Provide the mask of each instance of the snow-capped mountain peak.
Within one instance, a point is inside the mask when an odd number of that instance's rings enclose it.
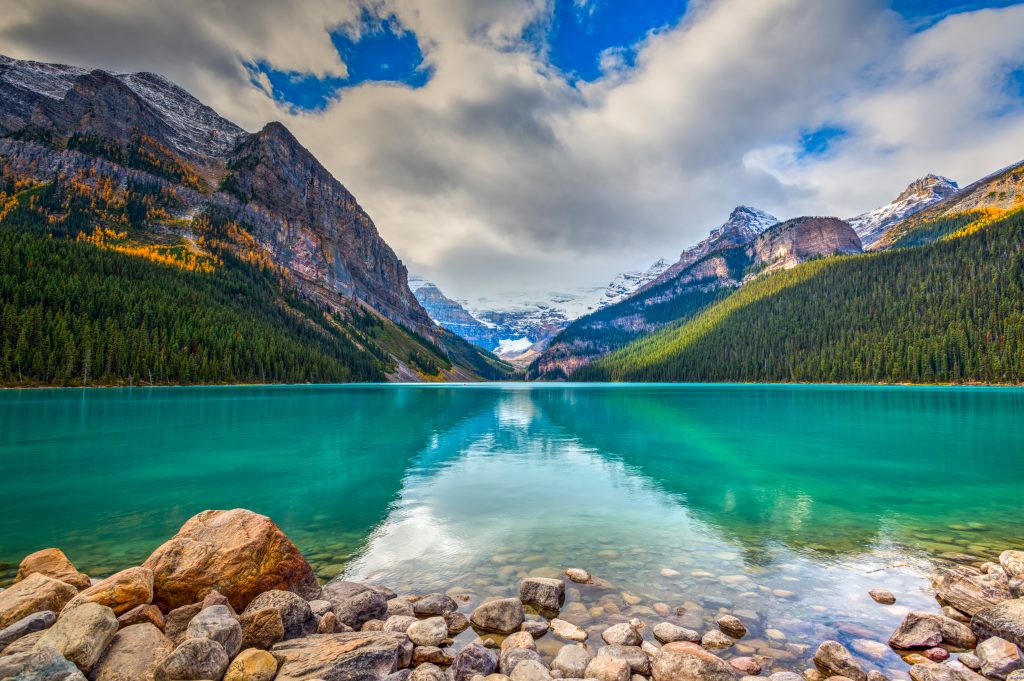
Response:
[[[930,174],[913,182],[891,203],[847,220],[857,233],[864,247],[868,248],[880,239],[889,227],[934,203],[949,197],[959,192],[959,186],[955,181],[938,175]]]
[[[774,216],[756,208],[741,205],[734,209],[726,222],[711,231],[710,238],[730,234],[741,234],[752,239],[780,221]]]
[[[605,307],[623,300],[639,289],[659,276],[672,265],[666,258],[661,258],[644,271],[637,271],[621,273],[612,280],[605,289],[603,297],[598,302],[598,307]]]

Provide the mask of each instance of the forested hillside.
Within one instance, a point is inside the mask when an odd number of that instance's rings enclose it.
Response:
[[[1015,212],[994,222],[978,222],[972,227],[948,225],[953,234],[930,245],[813,261],[753,282],[683,324],[643,338],[573,374],[575,380],[658,381],[892,382],[971,382],[1016,383],[1024,382],[1024,212]]]

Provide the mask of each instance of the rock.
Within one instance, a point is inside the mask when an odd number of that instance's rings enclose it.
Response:
[[[191,681],[206,680],[219,681],[230,663],[228,656],[220,644],[208,638],[191,638],[184,641],[178,646],[158,665],[154,674],[154,681]]]
[[[474,627],[482,631],[506,634],[512,633],[518,630],[524,621],[525,617],[522,603],[517,598],[502,598],[486,601],[473,610],[470,616],[470,621]]]
[[[458,604],[451,598],[444,594],[438,593],[433,593],[425,596],[412,603],[413,612],[418,616],[423,616],[442,615],[447,612],[452,612],[458,609]]]
[[[312,613],[319,621],[326,613],[331,612],[333,613],[333,606],[330,601],[323,599],[316,599],[308,601],[308,604]]]
[[[388,617],[399,615],[402,616],[414,616],[415,612],[412,604],[404,599],[398,598],[387,600],[387,608],[385,614]]]
[[[62,614],[54,625],[47,630],[37,645],[53,647],[64,657],[74,663],[81,670],[86,673],[90,671],[109,644],[118,630],[117,620],[112,610],[108,607],[94,603],[84,603]]]
[[[250,648],[269,649],[275,644],[283,640],[285,633],[283,619],[279,610],[272,607],[266,607],[243,613],[238,619],[242,630],[242,648],[246,649]]]
[[[384,621],[376,619],[372,619],[365,622],[359,627],[359,631],[369,632],[374,631],[383,631]],[[352,628],[340,622],[340,626],[344,626],[348,630],[352,630]]]
[[[1007,676],[1006,681],[1024,681],[1024,670],[1019,670],[1012,672]]]
[[[257,595],[270,590],[292,591],[305,598],[317,598],[320,590],[312,569],[295,546],[269,518],[243,509],[213,510],[201,512],[186,522],[174,537],[160,547],[145,561],[144,566],[154,573],[154,593],[153,602],[166,611],[199,601],[214,589],[226,596],[236,611],[242,611]]]
[[[339,622],[336,615],[332,612],[328,611],[320,617],[317,627],[316,633],[325,634],[335,633],[339,631]]]
[[[1012,578],[1024,578],[1024,551],[1016,550],[1008,550],[1001,553],[999,557],[1000,564],[1008,576]]]
[[[881,604],[888,605],[894,604],[896,601],[894,594],[890,591],[883,589],[873,589],[868,592],[870,597],[876,602]]]
[[[405,633],[411,625],[419,621],[416,617],[412,616],[391,616],[385,621],[383,629],[385,631],[398,632]]]
[[[668,645],[660,650],[653,660],[652,673],[654,681],[734,681],[734,673],[731,666],[720,658],[692,644],[676,642]],[[668,646],[683,646],[692,645],[692,649],[682,650]]]
[[[705,648],[712,651],[723,650],[732,646],[736,641],[719,630],[710,630],[701,638],[701,645]]]
[[[26,616],[0,631],[0,653],[13,642],[29,634],[42,631],[52,626],[57,618],[55,613],[51,611],[41,611]]]
[[[525,660],[543,661],[540,655],[534,650],[522,648],[510,648],[500,652],[499,663],[499,669],[501,673],[510,676],[518,664]]]
[[[466,646],[455,656],[449,669],[453,681],[469,681],[475,675],[487,676],[493,673],[498,667],[498,655],[478,644],[471,644]]]
[[[313,635],[281,642],[273,646],[271,652],[278,661],[279,669],[275,681],[297,681],[317,678],[322,681],[345,681],[381,679],[411,663],[412,645],[404,634],[388,632],[345,632],[326,635]]]
[[[165,633],[172,641],[177,646],[184,639],[187,626],[193,617],[201,611],[201,604],[196,603],[181,607],[168,612],[165,618]]]
[[[912,681],[983,681],[983,678],[961,665],[959,667],[949,663],[944,664],[931,662],[913,664],[909,671]]]
[[[587,640],[588,636],[587,632],[580,627],[562,619],[555,618],[550,621],[550,628],[554,635],[565,640],[577,642],[582,642]]]
[[[1002,638],[1024,649],[1024,599],[1014,599],[978,611],[971,620],[971,628],[979,640],[995,636]]]
[[[609,645],[601,648],[598,652],[598,656],[605,656],[625,660],[630,666],[631,673],[640,674],[646,676],[650,675],[651,671],[651,664],[650,659],[647,655],[640,647],[636,646]]]
[[[941,607],[942,614],[949,618],[962,623],[969,624],[971,620],[971,618],[953,607],[947,605]]]
[[[943,648],[936,647],[925,650],[922,654],[931,661],[940,662],[947,660],[950,656],[949,652]]]
[[[277,671],[277,661],[275,657],[265,650],[251,648],[243,651],[231,662],[224,676],[222,681],[273,681]]]
[[[66,659],[56,650],[51,646],[36,646],[29,650],[10,655],[0,657],[0,678],[7,680],[12,678],[16,681],[85,681],[86,677],[82,673],[72,662]]]
[[[731,615],[723,615],[716,619],[716,623],[722,632],[735,639],[741,638],[747,634],[747,629],[740,619]]]
[[[541,610],[556,611],[560,609],[564,602],[565,596],[565,583],[559,579],[535,577],[522,579],[519,586],[520,601],[527,605],[531,605]]]
[[[593,657],[584,646],[577,644],[565,644],[558,652],[551,665],[551,669],[562,673],[565,678],[581,678],[585,676],[586,669]]]
[[[101,656],[89,676],[92,681],[137,681],[151,679],[157,667],[174,649],[173,643],[153,623],[146,622],[121,628],[114,636],[105,652]]]
[[[437,665],[447,666],[451,664],[453,659],[444,649],[434,646],[416,646],[413,650],[412,663],[414,666],[426,663]]]
[[[889,645],[896,649],[905,650],[934,647],[944,642],[962,648],[972,648],[975,643],[975,637],[970,628],[961,623],[938,614],[922,612],[909,612],[889,640]]]
[[[1011,672],[1018,669],[1024,668],[1024,660],[1019,649],[1015,644],[998,637],[991,637],[978,644],[975,653],[982,662],[981,672],[985,677],[1003,679]]]
[[[977,574],[968,568],[961,567],[951,569],[941,573],[933,579],[938,598],[968,615],[973,615],[981,610],[1012,598],[1006,579],[1003,575],[987,575]]]
[[[760,675],[762,667],[758,661],[752,657],[738,657],[729,660],[729,664],[737,671],[745,675],[752,676],[756,676]]]
[[[138,606],[149,604],[153,596],[153,572],[146,567],[136,567],[121,571],[80,592],[65,607],[66,611],[85,603],[95,603],[111,608],[117,616]]]
[[[74,587],[79,590],[86,589],[91,586],[90,577],[78,571],[62,551],[56,548],[50,548],[34,552],[22,560],[13,583],[19,583],[32,574],[40,574],[61,581]]]
[[[418,620],[407,628],[406,633],[414,644],[420,646],[438,646],[447,638],[448,634],[447,626],[443,617],[437,616],[422,620]]]
[[[450,635],[456,635],[470,628],[470,622],[467,616],[458,612],[448,612],[443,615],[449,631]],[[546,623],[545,630],[546,632]]]
[[[393,673],[385,677],[384,681],[406,681],[410,675],[412,670],[407,668]]]
[[[661,622],[653,627],[653,635],[661,643],[669,643],[679,641],[686,641],[695,643],[699,643],[701,639],[701,635],[696,631],[667,622]]]
[[[359,629],[367,622],[373,620],[381,620],[386,617],[387,609],[387,599],[379,592],[369,589],[364,590],[350,596],[346,597],[332,589],[328,590],[329,585],[324,588],[323,597],[332,603],[333,610],[340,622],[354,629]]]
[[[280,614],[284,629],[284,640],[306,636],[315,632],[318,625],[318,619],[314,616],[308,603],[304,599],[292,592],[280,590],[270,590],[255,597],[246,608],[244,612],[251,612],[269,607],[277,610]],[[261,647],[253,645],[248,647]]]
[[[888,677],[876,670],[870,670],[868,673],[867,681],[891,681]]]
[[[793,672],[777,672],[768,677],[770,681],[804,681],[803,677]]]
[[[826,674],[846,676],[854,681],[866,681],[867,675],[848,650],[839,642],[832,640],[827,640],[821,644],[814,655],[813,660],[817,668]]]
[[[973,653],[964,653],[958,656],[957,661],[973,671],[977,671],[981,669],[983,662]]]
[[[509,635],[501,642],[500,649],[503,651],[512,648],[523,648],[535,651],[536,647],[533,636],[528,632],[520,631]]]
[[[618,645],[639,646],[642,640],[642,636],[636,628],[627,622],[613,625],[609,627],[602,632],[602,638],[607,644]]]
[[[891,653],[890,647],[883,643],[868,639],[854,639],[851,643],[851,648],[860,655],[879,660],[883,659]]]
[[[565,570],[565,574],[572,582],[583,584],[589,584],[593,582],[593,578],[589,572],[580,568],[569,568]]]
[[[59,613],[70,600],[78,593],[75,587],[62,581],[37,573],[32,573],[17,583],[6,589],[0,590],[0,629],[4,629],[27,616],[37,612],[48,611]]]
[[[4,649],[3,654],[4,656],[14,655],[26,652],[32,649],[45,633],[45,629],[27,634],[11,643]],[[4,678],[2,675],[0,678]]]
[[[525,660],[516,666],[510,677],[511,681],[550,681],[551,675],[547,668],[540,662],[533,660]]]
[[[409,675],[407,681],[445,681],[446,677],[443,670],[432,663],[424,663],[417,666]]]
[[[118,617],[119,628],[123,628],[129,626],[137,624],[148,623],[152,624],[162,631],[166,628],[165,618],[157,606],[150,604],[136,606]]]
[[[189,623],[186,630],[186,638],[208,638],[217,642],[223,647],[229,658],[233,657],[241,650],[242,629],[234,614],[227,605],[215,605],[200,611]]]
[[[607,656],[601,656],[599,655],[590,661],[585,671],[585,677],[595,679],[599,681],[630,681],[631,677],[629,663],[624,660]]]

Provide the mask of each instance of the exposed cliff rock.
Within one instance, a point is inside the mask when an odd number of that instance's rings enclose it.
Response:
[[[937,202],[959,193],[959,187],[955,181],[934,174],[930,174],[913,182],[891,203],[847,220],[859,236],[864,247],[869,248],[879,239],[889,227]]]
[[[801,217],[777,225],[759,236],[746,250],[750,263],[746,279],[781,269],[788,269],[810,259],[832,255],[850,255],[863,252],[862,245],[856,233],[848,223],[837,218],[827,217]]]

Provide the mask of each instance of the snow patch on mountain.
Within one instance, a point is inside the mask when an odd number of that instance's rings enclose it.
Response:
[[[661,258],[644,271],[629,272],[618,275],[605,289],[603,297],[598,303],[599,309],[614,304],[626,298],[646,284],[654,280],[669,268],[671,264],[667,259]]]
[[[860,238],[865,249],[876,243],[889,227],[933,204],[959,192],[959,186],[955,181],[938,175],[930,174],[913,182],[891,203],[847,220]]]
[[[494,353],[500,357],[514,357],[522,354],[531,348],[534,343],[529,338],[524,337],[517,339],[499,339],[498,347],[494,349]]]

